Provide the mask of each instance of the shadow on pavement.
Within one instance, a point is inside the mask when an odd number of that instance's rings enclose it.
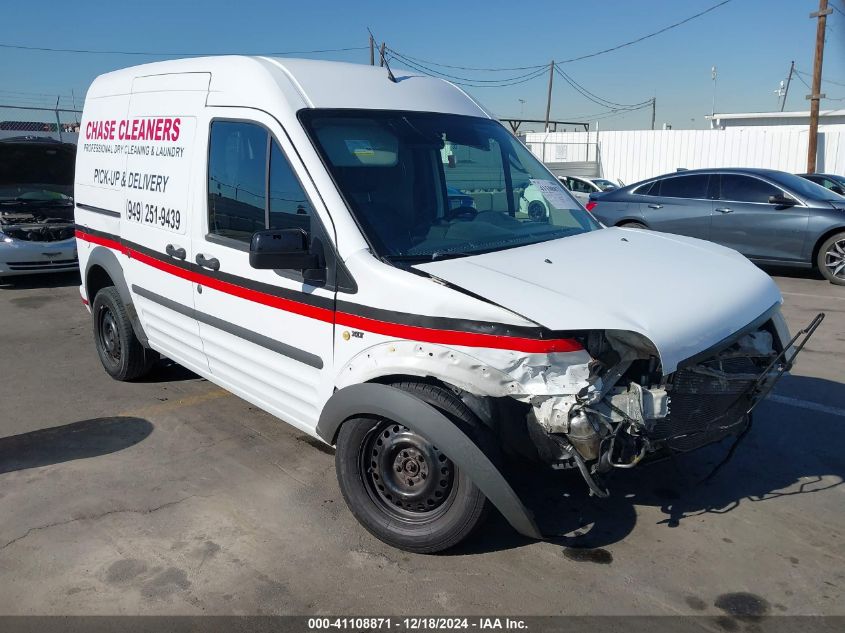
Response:
[[[696,451],[632,469],[614,471],[608,481],[611,497],[604,499],[590,497],[580,476],[574,471],[557,472],[521,466],[518,473],[511,472],[509,478],[526,505],[531,508],[543,534],[558,536],[547,539],[568,548],[596,549],[624,540],[635,529],[639,508],[651,506],[659,509],[664,515],[656,524],[672,529],[694,516],[726,514],[745,504],[765,502],[790,496],[818,493],[841,486],[845,477],[845,461],[840,450],[845,444],[845,420],[838,415],[765,401],[756,411],[753,427],[730,462],[710,481],[702,481],[723,458],[733,442],[733,437]],[[532,542],[516,534],[496,512],[475,538],[454,550],[455,554],[482,553],[521,546]],[[791,393],[828,393],[833,401],[845,397],[845,384],[816,378],[789,376],[782,381]]]
[[[824,281],[825,278],[814,268],[801,268],[767,265],[758,266],[765,272],[771,276],[805,279]]]
[[[13,276],[0,278],[0,291],[69,287],[79,286],[81,282],[79,272],[75,271],[72,272],[50,273],[31,275]]]
[[[0,438],[0,474],[15,471],[55,464],[113,453],[130,447],[146,439],[152,432],[153,426],[148,420],[132,417],[109,417],[92,419],[7,437]]]
[[[203,380],[200,376],[179,364],[167,358],[163,357],[155,363],[149,374],[132,381],[138,383],[158,383],[175,382],[191,380]]]

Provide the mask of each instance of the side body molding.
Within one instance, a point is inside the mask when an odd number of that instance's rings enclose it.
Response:
[[[86,285],[86,292],[88,292],[87,283],[92,266],[98,266],[105,270],[113,282],[119,293],[131,322],[134,333],[143,346],[148,347],[148,339],[142,327],[133,303],[128,285],[123,274],[123,269],[114,252],[108,248],[97,245],[92,248],[88,256],[85,273],[83,279]],[[94,297],[90,296],[87,299],[93,303]]]
[[[393,420],[421,434],[442,449],[472,480],[515,530],[529,538],[542,539],[542,535],[529,512],[500,472],[471,439],[462,432],[447,418],[434,408],[409,393],[387,385],[372,383],[363,383],[346,387],[335,392],[323,408],[316,430],[317,434],[326,442],[334,445],[340,425],[349,418],[364,415],[383,417]]]

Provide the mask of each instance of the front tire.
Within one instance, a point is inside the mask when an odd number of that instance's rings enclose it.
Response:
[[[341,426],[337,441],[336,468],[339,486],[349,509],[360,523],[375,537],[396,548],[417,553],[435,553],[451,548],[469,536],[485,519],[489,504],[483,494],[455,463],[423,436],[392,420],[361,417],[348,420]],[[442,386],[421,382],[402,382],[392,386],[405,390],[439,410],[488,453],[492,442],[481,423],[459,398]]]
[[[832,236],[823,242],[818,252],[816,263],[819,272],[830,282],[836,285],[845,285],[845,232],[840,232]]]
[[[158,356],[154,351],[145,348],[136,337],[126,310],[119,293],[113,285],[102,289],[96,294],[92,307],[92,314],[95,344],[98,355],[105,370],[113,378],[120,381],[129,381],[140,377],[148,373]]]

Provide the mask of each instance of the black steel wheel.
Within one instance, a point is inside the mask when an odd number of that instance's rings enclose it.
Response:
[[[148,372],[158,356],[154,351],[145,348],[136,337],[119,293],[115,287],[110,286],[101,289],[96,295],[92,304],[92,312],[95,346],[102,364],[107,373],[117,380],[125,381],[139,378]]]
[[[845,285],[845,231],[834,235],[827,239],[821,246],[819,250],[816,263],[820,273],[830,282],[837,285]]]
[[[121,356],[121,343],[116,321],[110,306],[105,302],[101,302],[95,314],[96,324],[95,329],[95,333],[97,337],[97,345],[102,351],[108,362],[112,367],[120,364]]]
[[[479,489],[447,455],[443,448],[435,445],[422,435],[393,420],[361,417],[348,420],[341,426],[337,440],[336,467],[339,485],[348,507],[362,525],[377,538],[397,548],[418,553],[434,553],[450,548],[465,539],[486,517],[488,502]],[[445,415],[490,455],[493,443],[485,427],[455,394],[441,386],[423,382],[403,382],[392,385],[410,392]]]
[[[388,421],[382,421],[369,431],[364,447],[359,456],[359,470],[373,501],[384,509],[386,513],[395,515],[398,519],[412,521],[426,521],[436,514],[441,514],[447,510],[455,488],[455,467],[445,454],[423,437],[401,425]]]

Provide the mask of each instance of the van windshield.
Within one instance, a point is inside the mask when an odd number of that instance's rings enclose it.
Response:
[[[391,261],[423,261],[488,252],[566,237],[601,228],[599,224],[563,187],[524,146],[499,123],[488,119],[456,115],[395,111],[347,110],[301,110],[300,117],[357,221],[377,254]]]

